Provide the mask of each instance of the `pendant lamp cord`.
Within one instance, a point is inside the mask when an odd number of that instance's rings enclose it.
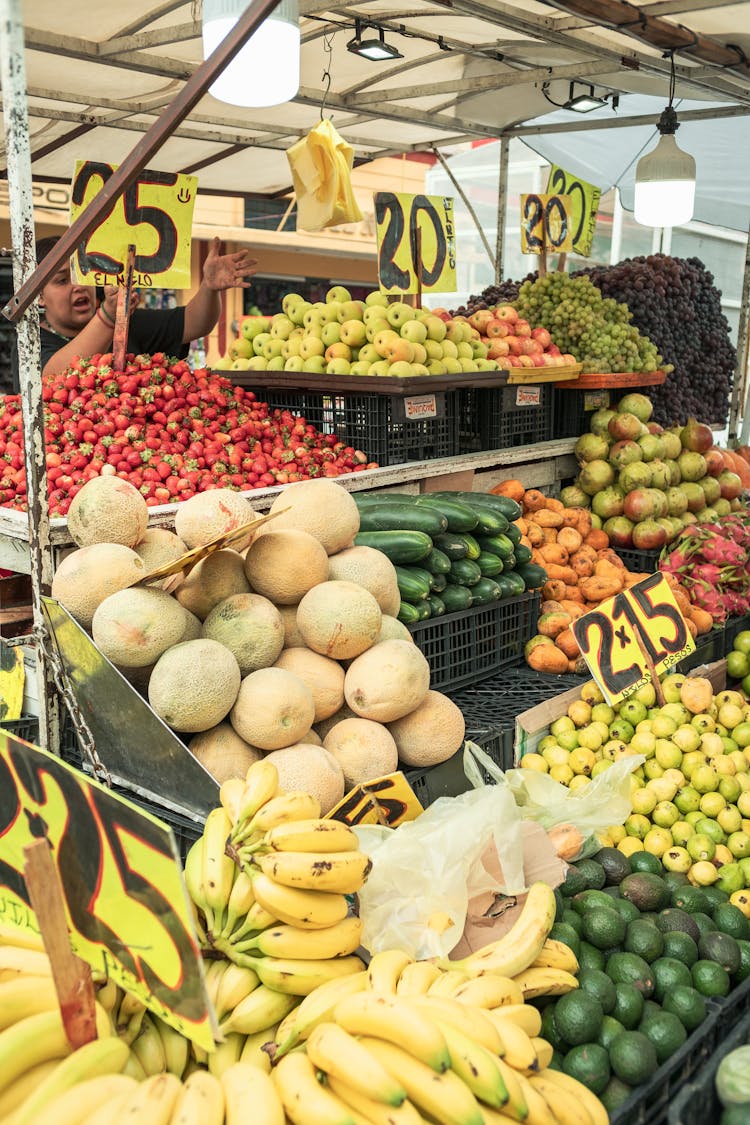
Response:
[[[335,32],[323,35],[324,50],[326,57],[321,80],[323,87],[323,92],[320,110],[320,120],[324,120],[325,116],[326,102],[331,89],[332,81],[331,69],[332,57],[333,43]]]
[[[672,108],[675,94],[676,82],[676,77],[674,53],[674,48],[668,52],[670,63],[669,99],[668,104],[669,108]]]

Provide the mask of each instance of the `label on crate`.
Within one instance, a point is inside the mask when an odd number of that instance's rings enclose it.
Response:
[[[327,814],[328,818],[339,820],[351,826],[368,824],[395,827],[404,822],[413,820],[424,811],[422,806],[402,772],[398,772],[373,779],[354,788]]]
[[[599,390],[595,391],[584,391],[583,408],[585,412],[593,412],[599,409],[605,409],[609,407],[610,403],[610,394],[608,390]]]
[[[91,285],[124,284],[124,272],[129,244],[135,244],[134,284],[139,287],[189,288],[193,211],[198,182],[197,177],[178,173],[143,170],[135,181],[108,208],[92,233],[78,247],[72,257],[72,269],[77,283]],[[76,164],[71,190],[71,223],[84,211],[116,171],[118,165],[88,160],[79,160]]]
[[[438,414],[437,409],[437,403],[435,394],[430,395],[414,396],[408,396],[403,399],[404,411],[407,420],[416,420],[437,418]]]
[[[521,209],[520,230],[522,253],[539,255],[549,252],[567,252],[573,249],[573,234],[569,211],[571,201],[569,196],[560,194],[546,194],[530,193],[521,195],[520,200]]]
[[[574,621],[571,628],[585,661],[608,702],[613,704],[629,697],[653,679],[649,663],[658,674],[672,667],[695,649],[695,643],[664,575],[658,571]]]
[[[541,406],[541,386],[517,386],[515,402],[517,407]]]
[[[568,210],[572,234],[572,249],[578,254],[584,256],[590,255],[601,193],[601,188],[577,177],[558,166],[553,164],[550,169],[546,192],[569,196],[570,202]]]
[[[383,292],[395,294],[415,294],[421,292],[455,292],[457,288],[456,271],[456,240],[453,199],[449,197],[389,192],[378,192],[374,194],[379,286]]]
[[[40,933],[24,881],[24,848],[38,838],[46,838],[61,881],[72,950],[98,973],[104,972],[121,987],[141,999],[148,1009],[206,1050],[212,1050],[218,1029],[206,990],[202,959],[182,870],[171,828],[51,754],[0,732],[0,921],[36,934]]]

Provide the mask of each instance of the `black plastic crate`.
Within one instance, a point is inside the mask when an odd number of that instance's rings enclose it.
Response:
[[[596,410],[609,407],[613,392],[607,389],[589,390],[580,390],[553,388],[553,424],[555,437],[577,437],[589,432],[591,417]]]
[[[468,388],[457,391],[458,433],[459,453],[466,453],[523,446],[550,440],[557,435],[553,428],[553,387],[542,384],[530,385],[515,385],[493,388]]]
[[[463,747],[450,758],[436,766],[405,770],[405,776],[424,809],[441,797],[453,797],[469,790],[471,786],[463,771]]]
[[[34,744],[38,737],[38,732],[39,726],[37,717],[32,716],[22,716],[19,720],[0,721],[0,732],[10,735]]]
[[[704,1065],[694,1079],[683,1085],[669,1109],[668,1118],[669,1125],[706,1125],[720,1121],[722,1112],[722,1107],[715,1090],[715,1079],[717,1070],[723,1058],[736,1048],[750,1043],[750,1012],[722,1042],[709,1060]]]
[[[437,417],[408,418],[405,399],[401,396],[373,393],[339,392],[324,393],[316,391],[289,390],[267,387],[252,387],[257,399],[268,402],[270,410],[286,410],[303,417],[319,431],[327,434],[334,433],[346,444],[364,452],[369,459],[383,466],[454,456],[459,452],[458,443],[457,391],[445,391],[433,394]],[[419,397],[419,380],[415,379],[414,397]]]
[[[725,654],[725,631],[723,627],[718,626],[711,629],[708,633],[700,635],[695,638],[696,650],[682,659],[676,667],[679,672],[684,673],[702,665],[711,663],[722,658]]]
[[[614,547],[615,552],[625,565],[629,571],[636,573],[655,573],[658,569],[661,550],[641,550],[634,548],[628,548]]]
[[[443,691],[475,683],[523,660],[525,643],[535,634],[541,598],[537,592],[529,592],[522,595],[415,623],[409,627],[415,642],[428,660],[432,688]]]

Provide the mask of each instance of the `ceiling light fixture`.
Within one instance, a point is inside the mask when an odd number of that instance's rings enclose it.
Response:
[[[564,104],[564,108],[579,113],[587,113],[599,108],[606,106],[608,102],[608,98],[595,96],[593,85],[589,84],[578,83],[571,81],[569,88],[569,96],[567,100]],[[575,89],[576,85],[583,86],[589,92],[576,94]]]
[[[693,215],[696,183],[696,163],[694,158],[676,145],[675,134],[679,125],[673,105],[675,85],[674,55],[671,51],[671,68],[668,106],[663,110],[657,125],[660,136],[656,147],[637,162],[635,180],[634,217],[639,224],[652,227],[675,227],[689,222]]]
[[[372,29],[378,31],[378,38],[363,39],[362,34],[370,25],[359,20],[355,20],[355,36],[347,44],[348,51],[371,61],[382,61],[400,59],[404,57],[395,47],[385,42],[384,37],[384,31],[382,27]]]
[[[240,51],[210,87],[209,92],[220,101],[237,106],[258,108],[278,105],[290,101],[299,90],[300,38],[297,0],[283,0],[253,34]],[[203,55],[206,60],[225,38],[247,7],[247,0],[203,0],[202,25]]]

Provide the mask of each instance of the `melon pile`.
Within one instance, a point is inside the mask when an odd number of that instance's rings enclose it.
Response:
[[[198,494],[177,507],[174,532],[147,526],[147,509],[141,494],[125,480],[103,475],[87,483],[71,504],[68,527],[78,547],[64,558],[54,577],[52,593],[93,638],[104,655],[146,696],[155,713],[187,742],[191,751],[218,782],[244,774],[251,763],[267,755],[277,766],[283,788],[315,793],[326,813],[355,785],[404,767],[431,766],[451,757],[464,741],[464,718],[454,702],[430,688],[428,663],[397,616],[400,598],[394,565],[379,550],[352,544],[359,527],[359,512],[350,494],[334,481],[320,479],[291,484],[280,493],[270,509],[277,517],[262,526],[245,552],[223,549],[208,555],[183,577],[135,586],[157,567],[258,518],[248,501],[236,492],[217,489]]]

